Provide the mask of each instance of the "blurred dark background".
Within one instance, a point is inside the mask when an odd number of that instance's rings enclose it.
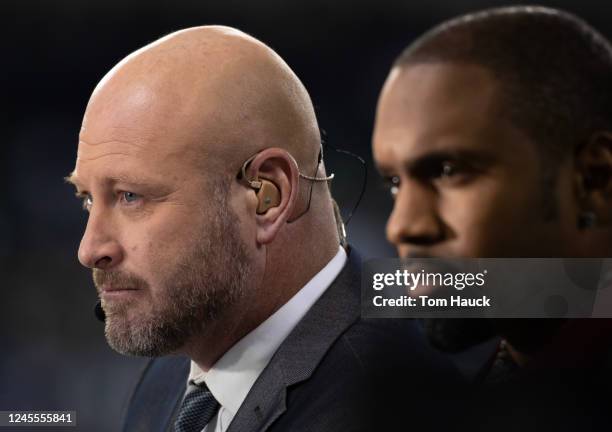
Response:
[[[95,320],[92,312],[96,297],[89,273],[77,263],[76,252],[86,217],[72,191],[61,179],[72,170],[81,118],[92,88],[115,63],[136,49],[168,33],[186,27],[207,24],[228,24],[250,33],[275,49],[303,80],[312,97],[327,142],[362,155],[368,161],[368,191],[348,228],[350,241],[367,257],[394,255],[384,238],[384,224],[391,205],[372,165],[369,146],[376,100],[390,64],[403,47],[424,31],[448,17],[482,8],[513,3],[471,0],[441,1],[351,1],[345,0],[175,1],[61,0],[41,2],[9,0],[1,3],[3,22],[0,32],[0,78],[3,108],[0,120],[3,139],[0,149],[0,281],[2,289],[0,323],[0,410],[78,410],[78,431],[118,431],[120,412],[144,360],[123,357],[110,350],[104,341],[102,324]],[[333,189],[345,215],[357,199],[362,170],[356,161],[327,152],[328,166],[337,176]],[[606,36],[612,36],[612,3],[596,0],[544,2],[540,3],[571,10],[589,21]]]

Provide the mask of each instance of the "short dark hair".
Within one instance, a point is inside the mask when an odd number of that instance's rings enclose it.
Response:
[[[537,143],[549,167],[554,167],[598,130],[612,130],[612,50],[608,41],[583,20],[567,12],[538,6],[516,6],[490,9],[462,16],[443,23],[428,32],[404,50],[394,64],[401,67],[413,64],[445,62],[474,64],[486,68],[499,83],[500,97],[500,113],[505,116],[520,130]]]

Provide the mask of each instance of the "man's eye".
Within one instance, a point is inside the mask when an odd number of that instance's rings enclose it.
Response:
[[[87,211],[90,211],[93,204],[93,200],[91,196],[92,195],[86,194],[84,195],[78,195],[78,196],[82,201],[82,208]]]
[[[462,186],[474,180],[478,176],[480,171],[471,164],[456,160],[449,159],[438,162],[432,169],[429,178],[434,181],[443,183],[452,186]]]
[[[132,192],[126,191],[121,193],[121,198],[127,203],[131,203],[129,204],[136,202],[139,198],[140,200],[141,196]]]
[[[439,177],[451,177],[457,174],[458,174],[459,170],[458,164],[456,162],[448,160],[446,160],[441,162],[440,167]]]
[[[384,179],[385,185],[389,191],[390,195],[394,199],[399,191],[400,182],[400,178],[397,176],[391,176]]]
[[[454,160],[443,160],[439,162],[431,169],[430,178],[438,181],[449,182],[455,185],[459,185],[472,179],[476,172],[470,165]]]

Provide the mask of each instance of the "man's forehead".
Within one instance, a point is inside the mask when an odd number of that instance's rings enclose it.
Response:
[[[174,91],[171,86],[160,86],[138,82],[127,81],[120,86],[114,85],[96,92],[87,108],[79,138],[86,145],[79,145],[80,153],[91,155],[103,151],[102,147],[114,148],[112,151],[124,151],[130,153],[140,153],[153,152],[153,156],[170,157],[183,155],[192,161],[196,158],[209,158],[214,155],[221,157],[222,147],[238,141],[240,127],[223,126],[228,122],[221,118],[224,114],[219,112],[220,103],[219,94],[213,92],[207,97],[195,96],[195,91],[190,95]]]
[[[412,92],[431,92],[438,89],[445,93],[467,92],[473,94],[474,86],[484,90],[497,84],[493,74],[485,66],[473,63],[446,61],[433,61],[427,62],[410,63],[394,67],[389,76],[388,84],[395,85],[407,85]]]
[[[157,137],[164,137],[173,133],[181,118],[181,105],[177,97],[170,92],[160,95],[158,90],[145,83],[135,82],[130,82],[119,85],[112,85],[96,92],[92,97],[87,107],[82,126],[80,136],[84,141],[92,144],[116,139],[124,141],[141,142],[151,141]]]
[[[488,86],[475,88],[469,85],[477,82],[487,72],[475,66],[439,65],[426,64],[394,69],[385,86],[378,108],[374,140],[374,156],[397,157],[402,153],[418,154],[430,150],[436,151],[452,145],[477,145],[488,138],[494,139],[495,132],[501,123],[496,104],[495,86],[490,81]]]
[[[183,162],[186,164],[210,150],[202,140],[201,134],[182,126],[167,116],[160,116],[155,118],[146,114],[131,113],[124,111],[124,116],[113,114],[110,118],[102,114],[88,112],[79,135],[79,140],[77,154],[77,164],[91,162],[98,160],[110,159],[122,162],[125,158],[151,165],[164,165]]]
[[[450,118],[446,120],[439,118],[439,121],[428,124],[424,113],[410,119],[406,116],[396,116],[394,120],[378,122],[373,139],[373,153],[376,161],[404,163],[425,157],[431,154],[453,153],[475,151],[494,151],[496,147],[495,142],[498,129],[489,127],[485,124],[464,122]]]
[[[498,85],[487,70],[482,67],[468,64],[439,63],[431,64],[427,63],[396,68],[390,76],[385,86],[379,109],[386,114],[386,117],[401,116],[409,114],[429,123],[436,121],[443,115],[448,116],[474,118],[483,116],[487,114],[494,114],[498,103]]]
[[[82,131],[78,146],[74,170],[69,180],[77,184],[109,179],[119,181],[129,179],[131,184],[146,183],[157,179],[161,180],[181,177],[187,175],[193,171],[195,157],[183,148],[165,144],[164,139],[158,139],[154,137],[142,137],[137,133],[131,134],[121,129],[115,130],[109,129],[101,136],[93,135]]]
[[[110,164],[119,166],[130,164],[139,164],[145,166],[163,162],[164,160],[169,161],[176,152],[159,142],[138,136],[130,136],[123,131],[115,135],[110,131],[103,137],[90,137],[83,133],[78,145],[76,163],[77,167],[82,166],[83,168],[96,165]]]

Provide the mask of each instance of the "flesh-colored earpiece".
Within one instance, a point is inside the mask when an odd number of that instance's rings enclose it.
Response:
[[[258,205],[256,210],[257,214],[262,214],[271,208],[280,205],[280,194],[279,190],[275,184],[267,180],[263,179],[259,179],[261,186],[257,192],[258,201]]]

